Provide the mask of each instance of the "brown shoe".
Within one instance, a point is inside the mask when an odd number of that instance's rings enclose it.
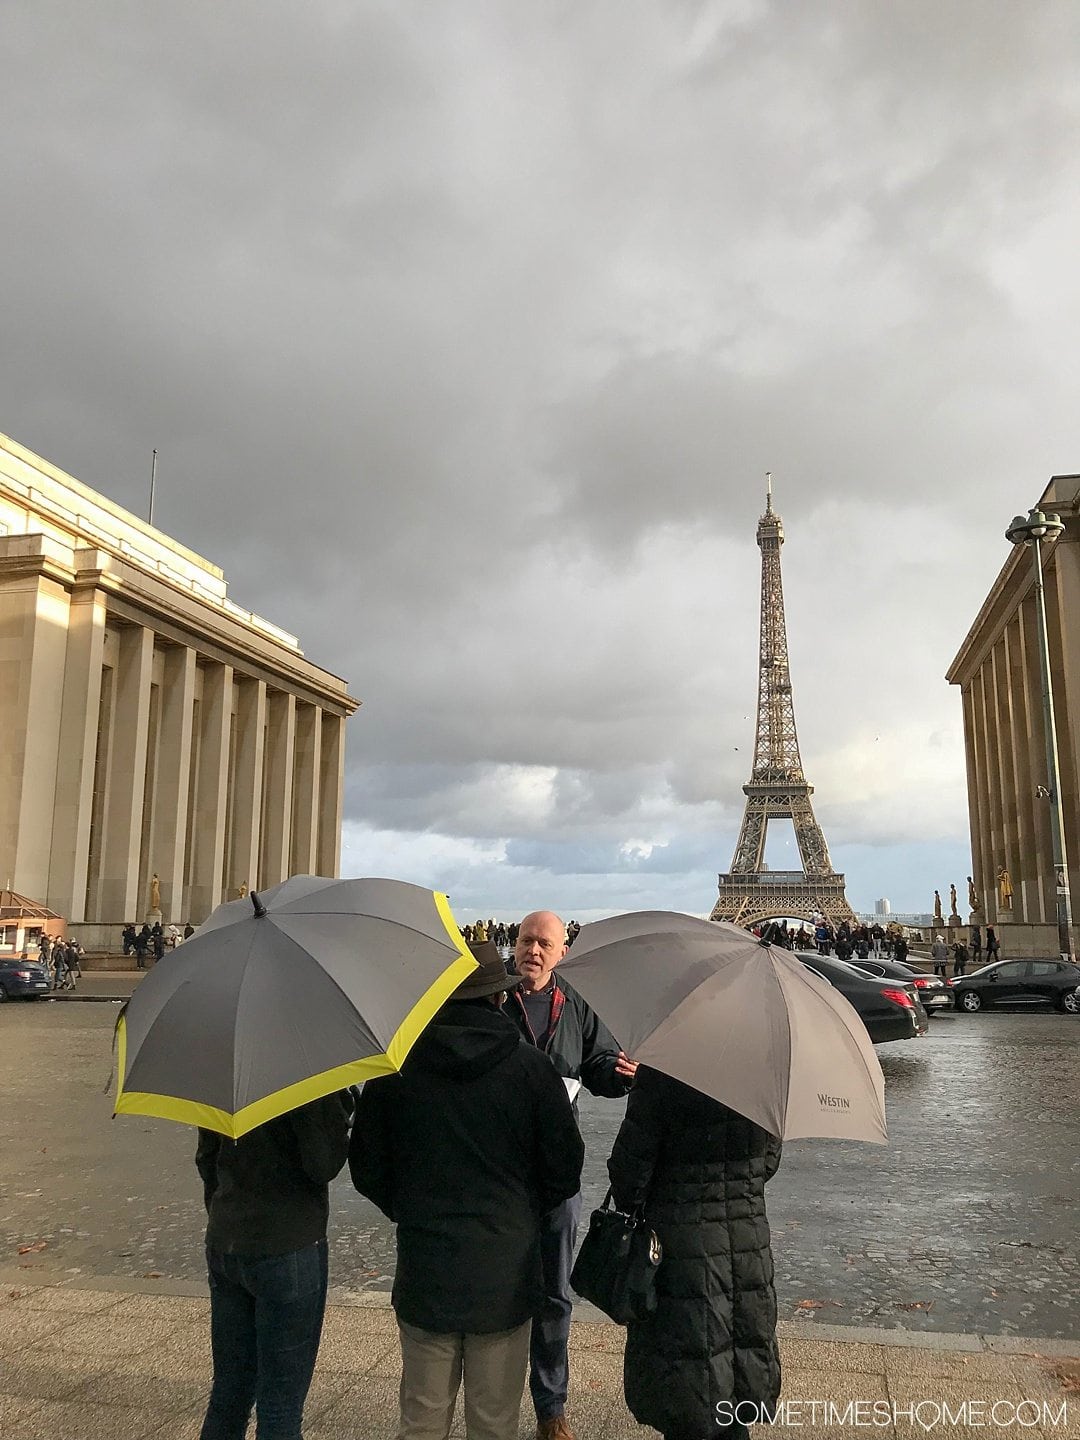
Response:
[[[536,1431],[536,1440],[577,1440],[575,1433],[570,1426],[564,1415],[559,1415],[543,1420],[538,1420]]]

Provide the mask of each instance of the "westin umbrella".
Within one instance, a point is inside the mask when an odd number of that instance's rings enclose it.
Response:
[[[416,1038],[463,978],[476,967],[443,895],[399,881],[380,879],[337,880],[304,875],[293,877],[264,893],[220,905],[194,935],[146,974],[117,1021],[119,1076],[115,1112],[151,1115],[208,1128],[234,1138],[275,1117],[349,1085],[399,1069]]]
[[[763,943],[735,926],[663,911],[627,914],[586,925],[558,969],[593,1008],[632,1058],[674,1077],[732,1108],[781,1138],[832,1137],[887,1143],[883,1074],[863,1023],[845,997],[779,949]]]

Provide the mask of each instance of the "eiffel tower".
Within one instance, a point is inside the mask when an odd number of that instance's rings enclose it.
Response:
[[[762,555],[759,685],[755,750],[750,782],[742,787],[747,801],[730,872],[719,874],[719,897],[709,918],[749,926],[765,920],[787,916],[808,919],[818,911],[834,924],[856,918],[845,897],[844,876],[833,871],[824,835],[815,817],[810,798],[813,792],[804,775],[796,730],[790,678],[780,556],[784,533],[781,517],[773,510],[771,473],[767,477],[767,505],[757,525],[757,542]],[[767,827],[771,819],[792,819],[803,868],[799,871],[771,871],[764,866]]]

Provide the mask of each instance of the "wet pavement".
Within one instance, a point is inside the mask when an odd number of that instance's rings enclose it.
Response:
[[[1080,1267],[1076,1255],[1080,1196],[1080,1130],[1076,1123],[1080,1076],[1080,1019],[1050,1012],[935,1016],[928,1038],[881,1047],[891,1139],[889,1148],[820,1141],[791,1143],[769,1192],[781,1316],[807,1327],[840,1325],[1080,1339]],[[110,1118],[110,1038],[116,1007],[108,1004],[11,1004],[0,1009],[0,1155],[0,1270],[34,1283],[65,1281],[79,1286],[98,1276],[201,1282],[202,1211],[190,1129],[139,1117]],[[331,1263],[333,1283],[345,1290],[388,1290],[393,1266],[392,1227],[341,1178],[332,1193]],[[624,1105],[585,1097],[581,1116],[587,1147],[585,1212],[604,1194],[606,1160]]]

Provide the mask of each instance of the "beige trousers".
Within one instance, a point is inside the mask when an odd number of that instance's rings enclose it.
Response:
[[[458,1391],[464,1381],[464,1414],[467,1440],[517,1440],[520,1410],[529,1353],[531,1320],[513,1330],[491,1334],[439,1334],[418,1329],[398,1320],[402,1368],[398,1440],[447,1440],[453,1420]]]

